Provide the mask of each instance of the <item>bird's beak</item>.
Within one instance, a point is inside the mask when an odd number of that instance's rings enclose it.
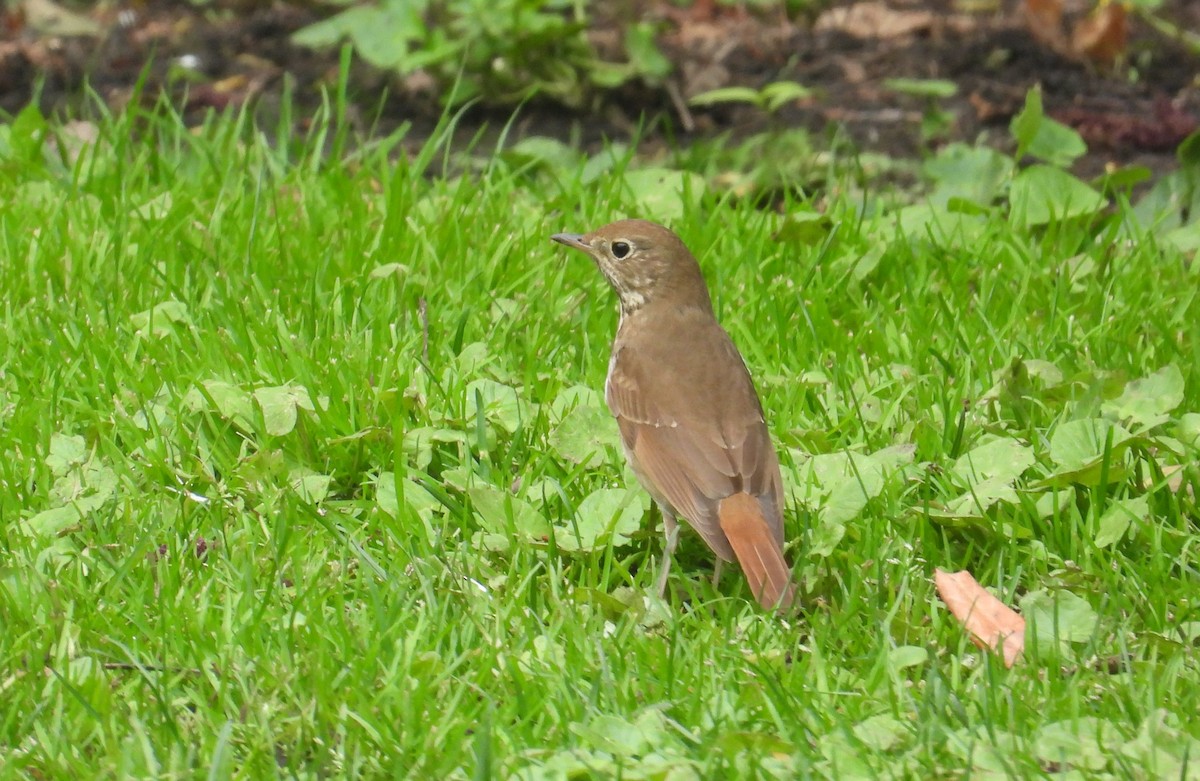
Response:
[[[574,233],[558,233],[551,236],[552,240],[566,246],[581,250],[589,253],[592,247],[583,241],[583,235]]]

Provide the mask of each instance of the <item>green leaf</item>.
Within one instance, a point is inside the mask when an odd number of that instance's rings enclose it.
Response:
[[[249,431],[253,428],[254,412],[253,397],[238,386],[218,380],[207,380],[200,383],[216,408],[215,411],[223,418],[233,423],[244,431]],[[207,409],[207,402],[199,390],[194,388],[184,399],[194,409]]]
[[[1192,254],[1200,249],[1200,221],[1193,221],[1165,233],[1162,237],[1164,241],[1172,245],[1178,250],[1184,253]]]
[[[902,744],[910,734],[910,729],[906,724],[887,714],[880,714],[869,718],[853,726],[853,733],[870,751],[885,752],[893,750]]]
[[[630,762],[636,778],[648,777],[638,771],[654,753],[660,754],[679,742],[679,737],[657,708],[644,709],[631,721],[616,715],[602,714],[591,719],[586,725],[572,724],[569,728],[582,740],[584,745]],[[623,772],[617,776],[626,777]],[[666,778],[675,776],[662,775]]]
[[[432,461],[435,444],[452,444],[458,446],[465,446],[468,442],[468,436],[464,431],[456,429],[429,427],[419,427],[404,432],[402,443],[405,454],[412,458],[415,465],[419,470],[425,470]],[[455,448],[456,452],[462,448]]]
[[[672,62],[660,52],[656,40],[656,25],[648,22],[637,22],[627,26],[625,34],[625,49],[633,73],[641,77],[650,84],[657,84],[670,75],[674,68]]]
[[[958,757],[962,767],[971,769],[970,778],[1007,778],[1013,767],[1012,757],[1025,755],[1027,751],[1025,738],[989,724],[988,726],[964,727],[946,734],[945,748],[954,756]]]
[[[940,206],[929,203],[920,203],[903,207],[892,214],[890,231],[897,231],[911,241],[920,242],[932,241],[951,246],[972,246],[982,239],[987,222],[979,216],[950,210],[948,205]]]
[[[333,479],[330,475],[320,474],[306,468],[295,468],[289,476],[289,483],[293,490],[306,502],[316,504],[323,502],[329,494],[329,489]]]
[[[829,265],[834,274],[842,275],[859,282],[866,280],[877,268],[886,251],[886,246],[882,244],[875,244],[864,251],[851,250],[831,261]]]
[[[436,513],[443,509],[443,504],[427,490],[406,476],[399,481],[399,487],[403,497],[404,505],[420,518],[427,521]],[[400,519],[400,499],[397,495],[397,482],[393,472],[382,472],[373,481],[375,492],[375,500],[381,510],[394,519]]]
[[[1119,192],[1128,194],[1136,186],[1154,179],[1154,171],[1144,166],[1125,166],[1107,170],[1093,181],[1093,185],[1106,194],[1111,194]]]
[[[1027,92],[1024,106],[1021,112],[1015,115],[1010,122],[1010,132],[1018,144],[1015,156],[1018,160],[1024,156],[1036,137],[1039,129],[1045,117],[1044,112],[1041,87],[1036,86]]]
[[[1186,137],[1177,148],[1176,156],[1181,168],[1187,171],[1200,172],[1200,130],[1196,130]]]
[[[504,151],[504,157],[535,164],[557,170],[567,170],[577,167],[580,155],[574,148],[557,139],[545,136],[530,136],[522,139]]]
[[[944,508],[930,510],[931,516],[952,519],[982,518],[986,511],[999,502],[1013,504],[1017,502],[1017,494],[1012,485],[1012,480],[1007,478],[989,478],[976,483],[968,490],[946,503]]]
[[[819,737],[815,742],[826,762],[825,768],[820,777],[845,781],[865,781],[879,777],[879,773],[868,764],[867,755],[857,741],[846,734],[844,726]]]
[[[828,518],[818,516],[816,528],[812,532],[804,551],[807,556],[818,559],[830,557],[837,546],[844,537],[846,529],[846,524],[842,522]]]
[[[813,96],[813,91],[795,81],[779,81],[768,84],[760,90],[760,99],[766,111],[773,113],[786,104],[798,100],[806,100]]]
[[[1097,628],[1098,616],[1089,604],[1080,597],[1068,591],[1062,590],[1051,592],[1044,590],[1036,590],[1026,593],[1019,601],[1021,612],[1027,623],[1025,637],[1027,642],[1036,641],[1037,648],[1043,653],[1056,647],[1060,650],[1067,650],[1071,644],[1085,643],[1092,638]]]
[[[796,746],[773,732],[756,732],[733,730],[724,730],[717,736],[714,744],[716,748],[728,757],[733,758],[740,756],[767,757],[792,754],[797,750]],[[685,778],[692,779],[694,775],[680,776],[680,781]],[[773,777],[768,775],[758,777]]]
[[[1194,216],[1200,213],[1200,188],[1197,184],[1200,172],[1192,171],[1174,171],[1162,176],[1134,206],[1130,221],[1142,229],[1152,231],[1156,236],[1165,237],[1176,231],[1187,229],[1196,223]],[[1141,237],[1136,231],[1132,235]]]
[[[549,406],[549,416],[554,421],[559,422],[576,407],[591,407],[599,409],[604,407],[604,400],[598,391],[589,386],[577,385],[561,389]]]
[[[1175,430],[1175,436],[1184,444],[1194,449],[1200,449],[1200,414],[1196,413],[1186,413],[1180,417]]]
[[[1118,543],[1125,535],[1132,523],[1146,523],[1150,516],[1150,511],[1147,496],[1134,497],[1111,502],[1099,520],[1096,536],[1094,542],[1097,547],[1104,547]]]
[[[487,485],[476,485],[467,490],[480,524],[486,532],[507,537],[514,533],[519,539],[543,541],[551,532],[551,526],[540,513],[527,502],[493,486]]]
[[[1195,757],[1200,756],[1200,740],[1189,734],[1183,722],[1187,715],[1160,708],[1148,713],[1138,730],[1136,737],[1120,746],[1120,755],[1137,767],[1147,769],[1146,778],[1167,779],[1185,779],[1192,781],[1195,777]]]
[[[399,279],[405,279],[409,277],[412,272],[410,267],[404,264],[393,262],[378,265],[369,273],[368,278],[372,280],[385,279],[391,277],[395,277]]]
[[[19,524],[20,530],[29,536],[43,539],[57,536],[80,522],[82,518],[80,511],[75,506],[67,505],[49,509],[38,513]]]
[[[644,216],[663,222],[677,221],[698,205],[707,183],[700,175],[690,171],[681,171],[663,168],[646,168],[626,172],[624,176],[625,188],[633,198]]]
[[[807,245],[816,245],[825,240],[833,226],[833,222],[828,215],[809,209],[800,209],[791,211],[783,217],[782,222],[775,235],[775,239],[781,241],[792,241]]]
[[[153,196],[138,206],[132,209],[132,213],[144,220],[151,221],[157,221],[166,217],[171,210],[174,200],[171,192],[167,190]]]
[[[610,143],[605,149],[590,157],[584,165],[580,174],[580,180],[581,184],[587,185],[611,174],[613,170],[619,167],[627,160],[629,153],[628,148],[625,144],[617,143]]]
[[[632,66],[627,63],[617,63],[602,61],[595,61],[588,71],[588,78],[591,83],[604,89],[615,89],[630,80],[634,75]]]
[[[348,38],[360,56],[374,67],[409,72],[417,66],[411,55],[410,43],[423,39],[427,33],[423,13],[427,2],[416,0],[385,0],[378,5],[354,7],[332,17],[299,30],[291,38],[295,44],[312,48],[329,48]]]
[[[303,28],[292,34],[292,42],[297,45],[312,48],[327,48],[337,45],[344,37],[348,36],[353,28],[364,21],[372,21],[378,17],[378,10],[369,8],[353,8]]]
[[[567,414],[549,436],[549,443],[556,453],[572,463],[594,467],[607,461],[609,448],[618,449],[620,442],[616,422],[607,410],[592,406],[577,406]]]
[[[1103,196],[1085,183],[1065,171],[1045,165],[1034,165],[1020,172],[1013,181],[1010,194],[1010,218],[1015,225],[1024,229],[1046,225],[1095,214],[1104,208],[1107,202]]]
[[[1033,450],[1029,447],[1012,438],[997,438],[976,447],[958,458],[953,468],[953,473],[964,483],[969,485],[987,480],[1003,483],[1010,483],[1022,475],[1036,460]]]
[[[961,199],[984,207],[992,205],[1011,179],[1014,165],[1011,159],[988,147],[970,147],[961,143],[952,143],[938,152],[935,157],[926,161],[922,166],[924,173],[938,184],[928,200],[934,205],[945,206],[953,199]]]
[[[864,464],[856,475],[847,475],[846,479],[836,484],[821,508],[820,515],[824,522],[835,524],[843,523],[857,518],[868,502],[881,493],[884,485],[884,476],[881,469]]]
[[[282,386],[261,387],[252,392],[262,411],[266,432],[274,436],[283,436],[288,434],[295,428],[298,418],[298,409],[303,409],[311,412],[315,410],[307,389],[303,386],[290,383]]]
[[[6,131],[0,137],[0,154],[32,169],[41,169],[45,167],[46,159],[44,153],[46,138],[50,131],[48,122],[37,107],[35,100],[20,111],[8,126],[0,125],[0,130]]]
[[[888,668],[894,673],[912,667],[921,667],[927,663],[929,656],[927,649],[919,646],[903,645],[890,650],[888,656]]]
[[[1038,518],[1047,518],[1073,507],[1075,503],[1075,494],[1074,489],[1068,488],[1067,489],[1046,491],[1038,497],[1034,508]]]
[[[466,413],[468,422],[474,421],[481,406],[484,417],[509,433],[515,432],[520,426],[523,419],[523,403],[516,388],[490,379],[477,379],[466,385]]]
[[[1104,414],[1130,426],[1133,430],[1153,428],[1169,420],[1168,413],[1178,407],[1184,400],[1185,387],[1182,373],[1176,365],[1170,364],[1147,377],[1129,382],[1120,397],[1101,406]]]
[[[812,555],[822,558],[829,555],[845,533],[845,523],[856,518],[870,501],[881,493],[889,478],[904,464],[911,462],[914,450],[910,445],[881,450],[871,456],[847,451],[811,456],[801,463],[795,473],[785,474],[785,492],[817,513],[819,522],[810,541]]]
[[[1033,747],[1034,754],[1043,764],[1094,771],[1106,770],[1113,747],[1122,742],[1122,737],[1113,724],[1097,717],[1083,716],[1075,719],[1055,722],[1045,725],[1038,730]]]
[[[1062,485],[1072,482],[1088,485],[1097,485],[1103,469],[1104,450],[1109,436],[1112,440],[1109,467],[1112,479],[1121,476],[1124,468],[1124,451],[1134,440],[1133,435],[1120,426],[1102,418],[1089,418],[1067,422],[1057,427],[1051,436],[1049,456],[1060,467],[1041,484]]]
[[[159,304],[148,310],[131,315],[129,319],[132,326],[139,335],[144,337],[149,336],[159,338],[175,334],[177,324],[185,324],[190,326],[192,322],[186,304],[172,299]]]
[[[604,547],[610,537],[614,546],[624,544],[640,527],[644,513],[640,492],[624,489],[600,489],[587,496],[577,509],[574,523],[559,527],[555,529],[556,543],[560,549],[568,551],[588,551]]]
[[[1038,158],[1058,168],[1067,167],[1087,152],[1086,144],[1078,132],[1044,115],[1040,86],[1027,92],[1025,107],[1011,122],[1010,131],[1019,144],[1015,157],[1018,161],[1027,154]]]
[[[493,369],[496,358],[488,344],[484,342],[472,342],[463,346],[454,363],[454,368],[457,372],[458,376],[464,378],[479,374],[482,369],[486,368]]]
[[[56,477],[64,475],[74,467],[85,462],[87,458],[86,442],[82,436],[55,433],[51,435],[49,451],[45,459],[45,463]]]
[[[763,103],[760,93],[756,90],[745,87],[725,87],[703,92],[693,96],[688,100],[689,104],[696,106],[706,106],[724,103],[743,103],[762,107]]]
[[[958,86],[956,82],[948,80],[934,79],[893,78],[884,80],[883,84],[884,88],[902,94],[933,99],[942,99],[954,97],[958,91]]]

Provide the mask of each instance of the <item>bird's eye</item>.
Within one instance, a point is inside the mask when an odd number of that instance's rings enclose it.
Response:
[[[632,250],[632,248],[630,244],[624,241],[616,241],[611,246],[611,253],[618,259],[623,259],[629,255]]]

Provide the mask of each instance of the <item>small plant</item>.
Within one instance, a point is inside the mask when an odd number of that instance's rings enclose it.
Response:
[[[926,142],[944,137],[952,129],[955,119],[955,115],[941,106],[940,102],[957,95],[957,85],[952,81],[933,79],[894,78],[884,81],[884,87],[894,92],[925,100],[925,108],[922,115],[921,132],[922,139]]]
[[[562,0],[383,0],[355,6],[297,32],[293,40],[302,45],[322,49],[348,40],[358,54],[371,65],[407,76],[423,72],[432,77],[447,105],[459,105],[476,98],[492,104],[514,104],[536,93],[576,107],[596,88],[609,88],[641,76],[652,81],[665,77],[672,66],[656,49],[652,25],[631,25],[624,42],[628,60],[621,63],[602,62],[585,34],[589,19],[580,5]]]
[[[715,147],[715,161],[721,171],[716,178],[722,186],[740,195],[786,189],[812,178],[816,154],[807,131],[786,127],[777,115],[786,106],[795,102],[812,98],[816,92],[792,80],[770,83],[758,89],[736,86],[715,89],[695,95],[689,101],[690,105],[703,107],[725,104],[741,104],[754,107],[766,114],[768,130],[750,136],[734,147],[728,148],[722,142]]]
[[[695,106],[708,106],[726,103],[741,103],[754,106],[773,116],[784,106],[794,101],[808,99],[813,96],[813,91],[794,81],[780,81],[770,83],[757,90],[747,87],[736,86],[716,89],[693,96],[688,102]]]

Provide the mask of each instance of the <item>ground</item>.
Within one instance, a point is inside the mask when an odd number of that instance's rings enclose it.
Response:
[[[1195,80],[1200,59],[1181,45],[1134,19],[1126,59],[1115,68],[1099,68],[1064,56],[1033,36],[1022,12],[1011,0],[984,13],[956,13],[947,2],[896,0],[890,3],[843,3],[810,19],[789,20],[700,1],[685,11],[664,3],[641,3],[641,17],[661,21],[660,47],[675,66],[675,76],[660,88],[634,87],[609,95],[588,113],[535,102],[526,108],[518,133],[581,138],[586,144],[627,136],[643,115],[665,121],[648,123],[650,142],[665,135],[684,140],[731,130],[740,135],[758,130],[768,121],[816,129],[839,126],[862,149],[903,157],[918,155],[928,144],[985,137],[1002,142],[1009,119],[1022,105],[1027,89],[1041,83],[1048,113],[1081,131],[1091,150],[1080,171],[1091,175],[1110,162],[1144,164],[1156,170],[1171,166],[1176,145],[1198,126],[1200,99]],[[338,52],[318,53],[291,43],[288,36],[327,13],[312,5],[277,2],[220,6],[151,1],[102,6],[88,14],[102,32],[100,36],[67,38],[48,35],[25,14],[10,13],[5,21],[14,38],[0,46],[0,109],[15,113],[37,93],[45,108],[60,109],[77,102],[85,77],[110,106],[127,102],[144,71],[147,96],[169,83],[191,115],[256,97],[269,117],[289,73],[302,106],[316,105],[320,87],[336,80]],[[360,64],[355,67],[350,89],[362,113],[385,128],[412,121],[414,144],[432,127],[442,109],[432,95],[407,93],[405,83]],[[789,79],[818,90],[815,98],[785,107],[773,121],[748,106],[690,110],[683,98],[706,89],[734,85],[758,86]],[[956,96],[938,101],[951,123],[930,142],[922,139],[921,122],[926,100],[886,89],[886,78],[947,79],[959,85]],[[1200,8],[1183,0],[1167,0],[1159,14],[1183,30],[1200,29]],[[590,33],[602,52],[616,37],[615,21],[605,20],[605,4],[595,4],[597,28]],[[508,112],[477,110],[466,117],[467,126],[507,119]],[[172,67],[187,57],[199,73],[187,80],[169,78]],[[390,94],[375,120],[379,95]]]
[[[512,130],[592,143],[604,133],[624,136],[642,111],[656,111],[635,164],[539,142],[479,159],[447,153],[440,134],[410,160],[390,142],[337,149],[335,123],[311,110],[338,63],[289,48],[287,34],[316,16],[300,7],[104,6],[75,25],[109,37],[101,44],[33,35],[51,0],[21,0],[27,17],[1,20],[0,68],[14,112],[28,100],[37,69],[53,144],[34,110],[0,120],[0,291],[0,692],[0,777],[36,778],[1051,778],[1200,780],[1200,589],[1200,226],[1187,224],[1194,159],[1141,200],[982,148],[939,156],[938,191],[893,199],[874,172],[916,169],[852,149],[919,153],[923,102],[884,90],[885,76],[953,76],[961,89],[941,107],[954,137],[1005,144],[1008,115],[1037,76],[1052,111],[1095,134],[1089,166],[1132,156],[1196,112],[1182,72],[1175,87],[1153,70],[1183,58],[1131,48],[1139,79],[1073,66],[1003,14],[969,17],[896,6],[876,43],[861,43],[862,17],[827,17],[801,29],[696,2],[664,16],[661,44],[678,63],[677,93],[794,78],[823,93],[775,115],[776,128],[836,121],[858,140],[845,155],[752,153],[755,143],[706,143],[728,128],[746,137],[767,120],[755,109],[688,107],[664,89],[630,88],[578,114],[545,104],[524,107]],[[797,616],[761,612],[734,566],[713,584],[713,556],[696,534],[684,533],[664,600],[655,595],[663,548],[659,520],[628,467],[602,394],[618,312],[600,273],[548,237],[632,213],[673,226],[700,261],[720,320],[746,360],[777,446],[788,503],[785,552],[803,596]],[[768,170],[813,157],[828,169],[812,204],[787,188],[780,214],[707,185],[737,179],[725,159],[752,159]],[[369,131],[383,84],[391,86],[380,126],[414,120],[413,139],[432,125],[437,103],[360,66],[350,73],[348,119]],[[84,71],[113,113],[70,123]],[[164,78],[179,92],[150,111],[118,110],[133,98],[152,103]],[[503,124],[510,112],[474,110],[459,125]],[[672,134],[700,144],[651,160]],[[1159,94],[1178,121],[1147,120]],[[159,52],[142,91],[132,90],[149,51]],[[261,133],[235,109],[250,95]],[[1004,657],[975,648],[1003,637]],[[440,163],[480,164],[461,177]]]

